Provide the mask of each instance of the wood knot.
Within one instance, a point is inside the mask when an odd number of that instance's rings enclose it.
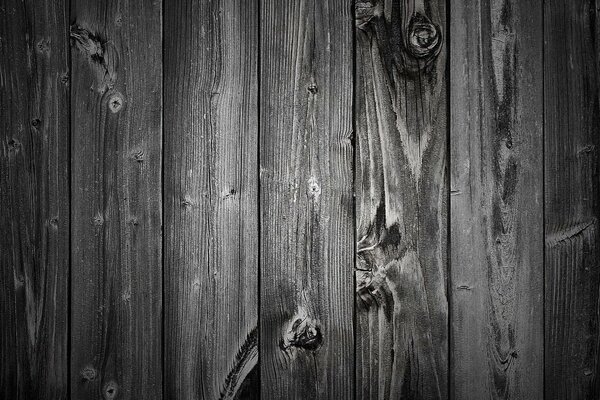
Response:
[[[194,206],[195,204],[194,200],[188,195],[186,195],[182,198],[181,203],[181,205],[185,208],[190,208]]]
[[[98,226],[102,226],[104,223],[104,217],[99,213],[94,216],[93,221],[94,225]]]
[[[579,154],[577,155],[590,154],[596,151],[596,146],[592,144],[589,144],[579,149],[577,153]]]
[[[131,156],[131,158],[135,161],[139,163],[142,163],[145,159],[145,154],[143,150],[141,149],[136,150],[132,151]]]
[[[320,327],[315,320],[307,317],[303,317],[295,319],[291,326],[283,336],[280,342],[280,348],[284,351],[292,347],[299,348],[310,351],[316,351],[322,344],[323,339]]]
[[[21,287],[25,285],[25,280],[26,280],[24,275],[20,274],[19,274],[15,276],[16,286],[20,288]]]
[[[14,138],[10,138],[7,143],[8,145],[9,151],[16,152],[20,151],[21,145],[20,141]]]
[[[412,56],[419,59],[433,57],[439,52],[441,41],[441,32],[438,26],[434,25],[426,16],[416,13],[411,19],[408,32],[407,48]]]
[[[320,195],[321,193],[321,189],[319,185],[318,181],[316,177],[311,177],[308,181],[308,197],[317,199]]]
[[[50,53],[50,40],[45,38],[42,38],[37,42],[36,47],[36,51],[41,54],[44,54],[49,55]]]
[[[314,94],[318,93],[318,88],[316,84],[314,83],[312,83],[308,85],[307,89],[309,93]]]
[[[30,123],[33,128],[38,129],[41,125],[41,120],[37,118],[33,118]]]
[[[83,381],[94,381],[97,377],[97,370],[91,366],[86,366],[80,371],[80,375]]]
[[[235,188],[231,188],[222,192],[222,199],[224,199],[224,200],[232,197],[236,195],[237,192],[236,192]]]
[[[60,82],[64,85],[68,85],[70,80],[69,72],[65,72],[60,75]]]
[[[75,24],[71,26],[70,33],[71,44],[77,48],[81,54],[85,56],[92,69],[96,72],[97,88],[99,92],[103,94],[109,89],[113,88],[117,79],[118,53],[113,43],[104,39],[81,26]]]
[[[118,92],[109,97],[108,106],[112,113],[116,113],[120,111],[122,108],[124,104],[124,100],[123,96],[119,93]]]
[[[103,391],[103,395],[106,400],[111,400],[116,398],[118,393],[118,387],[115,381],[110,381],[105,384]]]

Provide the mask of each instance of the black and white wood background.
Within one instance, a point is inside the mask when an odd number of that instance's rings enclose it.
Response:
[[[0,399],[18,399],[600,399],[600,184],[598,155],[600,143],[600,0],[197,0],[1,0],[0,13]]]

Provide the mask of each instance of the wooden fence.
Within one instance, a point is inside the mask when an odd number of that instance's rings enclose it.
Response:
[[[598,219],[600,215],[600,0],[333,0],[69,0],[2,0],[0,14],[0,398],[5,399],[561,399],[600,399],[600,263]]]

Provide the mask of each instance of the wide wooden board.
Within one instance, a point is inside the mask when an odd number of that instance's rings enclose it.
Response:
[[[261,0],[260,87],[260,232],[261,236],[260,311],[260,352],[262,399],[344,399],[352,397],[354,360],[353,353],[353,229],[352,165],[353,161],[352,128],[352,32],[351,5],[346,1],[302,0],[291,2]]]
[[[69,255],[69,119],[68,10],[63,3],[47,0],[14,1],[6,0],[0,6],[0,399],[66,399],[68,395],[68,325]]]
[[[257,398],[258,388],[258,227],[258,143],[257,107],[258,103],[258,2],[227,0],[213,2],[187,0],[165,4],[165,158],[164,162],[165,238],[165,399],[214,399]]]
[[[71,190],[72,205],[71,250],[71,392],[73,398],[136,399],[159,399],[162,395],[162,254],[161,216],[162,112],[162,73],[161,2],[147,0],[139,2],[99,2],[92,0],[73,0],[71,12]]]
[[[356,278],[357,302],[357,333],[356,398],[361,399],[390,398],[445,399],[447,394],[448,309],[446,291],[447,265],[447,171],[446,16],[445,1],[388,1],[379,0],[371,2],[356,1],[355,6],[355,43],[356,49],[355,114],[357,143],[356,160],[357,266]]]
[[[600,399],[600,226],[600,170],[598,153],[600,149],[600,105],[599,101],[600,79],[600,24],[598,12],[600,5],[597,1],[582,0],[572,1],[550,0],[544,2],[544,50],[545,204],[546,211],[545,252],[546,265],[545,274],[545,399]]]
[[[451,330],[450,365],[451,395],[457,399],[543,399],[543,160],[542,1],[492,1],[454,2],[451,7],[450,92],[451,236]]]

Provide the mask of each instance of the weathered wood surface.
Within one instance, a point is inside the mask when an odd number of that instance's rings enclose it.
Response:
[[[68,11],[61,2],[47,1],[6,1],[0,5],[0,399],[66,399],[68,394],[68,295],[69,257],[68,106]]]
[[[162,279],[161,250],[162,75],[161,1],[126,2],[98,2],[91,0],[73,0],[71,12],[71,55],[72,71],[71,104],[71,174],[72,222],[71,255],[72,259],[71,386],[72,397],[79,399],[157,399],[162,397],[161,308]]]
[[[258,354],[258,214],[258,118],[258,2],[227,0],[212,2],[185,0],[165,7],[165,134],[165,276],[165,399],[210,399],[257,398]]]
[[[545,2],[544,19],[545,166],[546,249],[545,344],[545,399],[600,399],[600,268],[599,257],[600,177],[598,153],[600,146],[600,106],[599,101],[600,79],[600,40],[599,1],[569,1],[551,0]]]
[[[446,117],[447,113],[446,76],[445,1],[402,1],[355,2],[356,30],[356,70],[355,83],[357,147],[356,165],[357,227],[357,363],[356,367],[357,399],[378,399],[442,399],[447,397],[447,359],[448,323],[446,290],[447,146]]]
[[[451,339],[450,356],[451,395],[457,399],[542,399],[543,395],[543,100],[542,64],[543,44],[541,1],[520,2],[515,0],[483,1],[453,2],[450,10],[451,64],[450,74],[451,212]]]
[[[293,2],[261,1],[260,102],[260,181],[261,265],[260,350],[262,399],[352,399],[354,358],[353,348],[353,219],[352,174],[353,153],[352,138],[352,28],[351,5],[346,1],[301,0]]]
[[[259,399],[600,399],[600,164],[600,0],[476,0],[471,1],[415,0],[176,1],[6,0],[0,4],[0,399]]]

